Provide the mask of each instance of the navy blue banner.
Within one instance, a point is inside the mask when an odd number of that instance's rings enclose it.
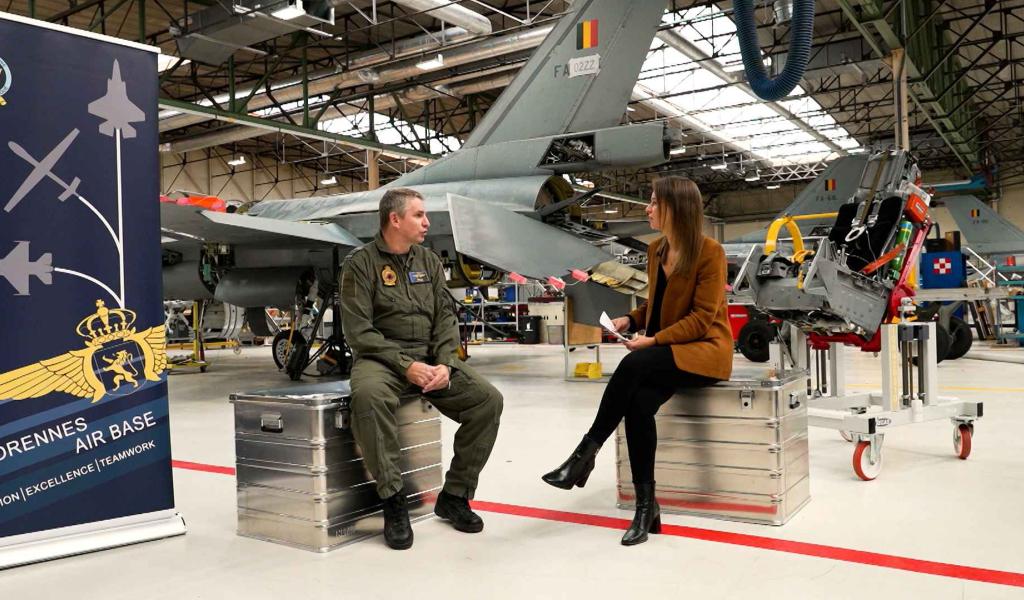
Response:
[[[161,303],[156,55],[145,50],[0,18],[0,312],[4,351],[0,353],[0,538],[173,508],[163,311]]]

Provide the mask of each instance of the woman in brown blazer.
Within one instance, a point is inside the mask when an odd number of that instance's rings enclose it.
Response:
[[[652,228],[664,233],[648,247],[649,299],[630,314],[613,320],[618,331],[645,331],[624,344],[631,352],[620,362],[605,390],[594,423],[572,455],[559,467],[542,477],[545,482],[563,489],[583,487],[594,467],[597,451],[623,419],[636,498],[636,512],[631,525],[621,540],[623,545],[635,545],[647,540],[648,532],[660,533],[660,509],[654,497],[654,470],[657,436],[654,417],[660,406],[681,388],[706,386],[730,378],[733,358],[733,341],[728,321],[725,294],[727,264],[721,244],[703,235],[702,197],[695,183],[682,177],[668,177],[656,180],[647,213]]]

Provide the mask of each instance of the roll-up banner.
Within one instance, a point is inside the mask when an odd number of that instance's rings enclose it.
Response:
[[[168,412],[164,319],[162,307],[159,208],[157,49],[0,13],[0,307],[3,348],[0,352],[0,568],[184,533],[184,522],[174,509]]]

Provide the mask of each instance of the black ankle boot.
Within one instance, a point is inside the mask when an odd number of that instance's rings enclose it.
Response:
[[[649,533],[661,533],[660,508],[655,498],[655,483],[634,483],[636,498],[636,512],[629,528],[622,538],[621,543],[627,546],[635,545],[647,541]]]
[[[466,498],[450,494],[442,490],[437,498],[434,510],[435,514],[444,519],[448,520],[456,530],[467,533],[476,533],[482,531],[484,526],[483,520],[471,510],[469,502]]]
[[[395,494],[383,500],[384,530],[385,541],[390,548],[400,550],[409,549],[413,544],[413,533],[409,517],[406,498],[405,494],[401,490]]]
[[[585,435],[581,442],[566,461],[556,469],[542,476],[542,480],[549,484],[562,489],[571,489],[574,485],[582,488],[586,483],[591,472],[594,468],[595,462],[595,457],[601,446]]]

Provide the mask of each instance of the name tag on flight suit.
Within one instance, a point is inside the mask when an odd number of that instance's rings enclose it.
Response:
[[[409,284],[416,284],[429,283],[430,279],[429,275],[425,272],[417,271],[412,271],[408,273]]]

